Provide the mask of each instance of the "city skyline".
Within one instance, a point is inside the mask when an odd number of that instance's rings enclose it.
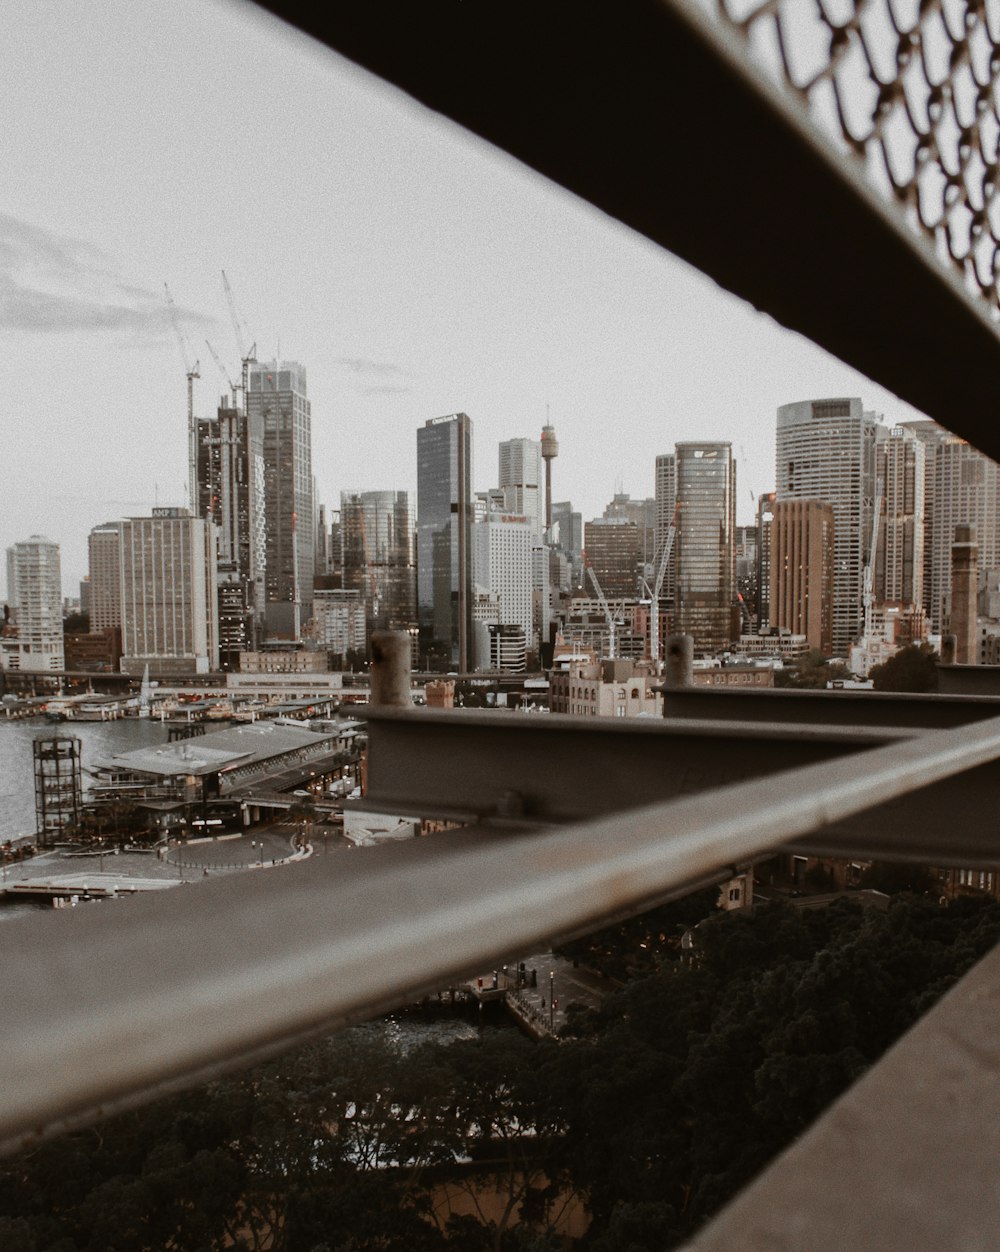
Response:
[[[780,329],[647,241],[247,5],[187,2],[167,8],[102,0],[74,23],[58,5],[13,2],[0,52],[12,183],[0,222],[0,317],[22,384],[8,398],[7,421],[18,434],[9,452],[0,530],[6,544],[39,530],[60,544],[67,593],[85,572],[87,533],[104,520],[186,501],[186,383],[162,293],[167,280],[201,378],[195,382],[195,415],[210,419],[227,384],[207,354],[207,336],[235,378],[240,368],[219,274],[227,269],[240,316],[262,359],[280,355],[302,361],[309,373],[318,500],[331,508],[342,490],[416,490],[413,431],[437,414],[464,411],[474,420],[477,463],[492,466],[500,440],[538,437],[548,419],[561,440],[553,491],[587,518],[598,516],[619,486],[636,498],[654,495],[654,458],[684,439],[730,440],[738,466],[738,520],[753,520],[755,495],[773,486],[773,420],[777,406],[811,396],[859,394],[891,424],[916,413],[800,337]],[[289,88],[280,95],[256,91],[241,66],[264,60]],[[150,78],[148,47],[178,49]]]

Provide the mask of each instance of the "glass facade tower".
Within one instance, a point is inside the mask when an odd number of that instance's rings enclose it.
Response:
[[[299,638],[301,624],[311,618],[315,554],[314,498],[311,453],[311,409],[306,394],[306,368],[295,362],[273,362],[249,366],[246,406],[250,439],[260,438],[263,460],[266,527],[265,568],[266,626],[271,637]]]
[[[369,491],[365,492],[342,492],[340,513],[343,550],[343,569],[344,589],[360,591],[365,611],[367,633],[377,629],[406,629],[416,622],[416,572],[414,556],[414,525],[410,493],[405,491]]]
[[[472,473],[472,422],[466,414],[459,413],[428,420],[417,432],[418,488],[417,522],[418,608],[422,650],[431,662],[469,673],[471,660],[473,560],[472,527],[474,520],[474,502],[471,489]]]
[[[713,652],[726,647],[733,639],[737,629],[735,605],[735,506],[736,468],[730,443],[681,443],[676,446],[676,488],[678,507],[678,532],[675,540],[676,560],[676,630],[693,635],[696,651]]]

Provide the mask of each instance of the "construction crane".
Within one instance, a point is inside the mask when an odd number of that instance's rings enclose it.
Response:
[[[206,338],[205,343],[211,355],[232,393],[232,408],[237,409],[237,397],[239,385],[233,382],[228,370],[220,358],[218,354],[210,342]]]
[[[868,650],[872,642],[874,597],[873,585],[874,581],[874,569],[877,551],[878,531],[881,512],[883,486],[881,478],[877,482],[873,513],[872,533],[868,559],[863,572],[864,646]]]
[[[245,351],[243,333],[246,327],[241,325],[237,314],[234,296],[226,274],[223,269],[222,278],[237,346],[241,361],[242,369],[242,391],[244,399],[244,412],[246,412],[249,377],[249,366],[256,363],[256,341],[251,346],[249,351]]]
[[[189,471],[188,486],[190,508],[195,509],[196,491],[197,434],[194,416],[193,395],[193,381],[200,378],[200,361],[196,360],[192,368],[186,342],[180,326],[179,316],[168,286],[164,283],[165,296],[171,321],[184,365],[187,382],[187,413],[189,456]]]
[[[660,661],[659,630],[659,602],[667,567],[674,542],[681,503],[677,502],[673,517],[666,534],[654,583],[651,589],[644,579],[642,580],[647,592],[650,596],[650,654],[655,666],[658,666]]]
[[[609,634],[609,652],[608,659],[614,660],[617,656],[616,644],[617,640],[617,627],[624,624],[624,617],[616,617],[610,607],[599,582],[597,575],[584,553],[587,571],[595,590],[600,605],[605,617]]]

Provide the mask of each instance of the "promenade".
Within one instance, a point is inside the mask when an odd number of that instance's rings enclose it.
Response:
[[[506,1002],[510,1012],[531,1035],[538,1038],[558,1034],[566,1020],[566,1010],[573,1002],[596,1010],[604,997],[617,989],[618,984],[613,980],[581,967],[549,951],[523,957],[498,972],[498,985],[506,991]],[[519,979],[519,967],[523,963],[525,976],[523,981]]]

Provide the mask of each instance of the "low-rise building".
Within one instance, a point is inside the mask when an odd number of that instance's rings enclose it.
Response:
[[[549,676],[549,707],[551,712],[582,716],[625,717],[660,716],[662,712],[662,697],[654,688],[660,682],[653,673],[651,663],[626,659],[599,661],[591,657],[557,657]]]

